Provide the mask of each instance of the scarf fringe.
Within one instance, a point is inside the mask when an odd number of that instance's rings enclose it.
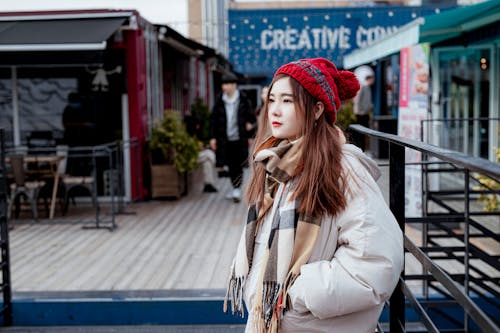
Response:
[[[279,297],[281,290],[281,284],[274,281],[263,282],[262,306],[262,311],[265,321],[266,327],[270,327]]]
[[[231,312],[233,315],[236,313],[243,317],[244,317],[243,294],[243,289],[246,279],[245,277],[237,277],[233,274],[230,279],[229,282],[224,300],[223,310],[226,314],[227,310],[227,303],[229,299],[231,302]]]
[[[252,311],[252,319],[253,317],[252,324],[253,330],[251,331],[258,333],[263,333],[267,332],[267,327],[264,318],[261,306],[256,304],[253,308]]]
[[[285,313],[291,306],[291,301],[288,295],[288,294],[290,287],[294,282],[299,275],[299,273],[293,273],[293,271],[290,271],[285,279],[285,281],[283,285],[283,289],[281,295],[281,301],[279,305],[280,308],[276,309],[279,314],[280,318],[281,319]]]

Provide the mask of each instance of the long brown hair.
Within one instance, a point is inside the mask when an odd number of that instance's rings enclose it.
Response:
[[[271,135],[267,114],[268,110],[267,100],[275,82],[283,78],[289,78],[293,92],[295,109],[299,116],[304,120],[302,130],[303,146],[308,148],[303,150],[301,159],[302,171],[298,176],[298,181],[293,200],[300,197],[298,211],[314,217],[320,217],[329,214],[333,216],[343,211],[346,206],[345,190],[346,178],[342,170],[341,159],[342,143],[337,130],[324,112],[316,121],[314,109],[318,101],[311,96],[294,78],[281,74],[274,78],[269,88],[261,124],[256,137],[253,155],[257,153],[259,149],[263,149],[262,145]],[[252,176],[247,192],[247,198],[250,203],[258,202],[263,199],[266,173],[264,165],[254,163]]]

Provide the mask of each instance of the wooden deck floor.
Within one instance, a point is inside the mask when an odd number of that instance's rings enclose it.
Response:
[[[119,290],[223,288],[238,240],[246,210],[245,203],[234,203],[223,198],[230,182],[224,178],[219,180],[219,192],[211,194],[202,193],[200,185],[193,186],[188,196],[176,201],[154,201],[128,205],[127,211],[134,211],[135,215],[117,215],[117,228],[113,231],[102,229],[83,229],[81,223],[68,223],[45,221],[41,223],[13,223],[14,228],[10,233],[11,272],[13,289],[17,291]],[[69,213],[84,219],[89,210],[76,211],[71,207]]]
[[[14,228],[10,233],[11,277],[14,292],[35,291],[141,290],[176,289],[224,289],[229,269],[239,238],[246,212],[246,205],[242,202],[237,204],[223,198],[230,186],[229,181],[226,177],[218,180],[219,193],[202,194],[199,176],[195,174],[194,185],[186,196],[176,201],[154,201],[127,205],[127,211],[134,211],[135,215],[118,215],[116,219],[117,227],[113,232],[103,229],[82,229],[83,224],[64,221],[44,221],[40,223],[13,221]],[[69,218],[85,219],[94,212],[89,208],[78,208],[70,207]],[[407,255],[407,274],[420,272],[419,265]],[[418,230],[407,226],[407,234],[418,244],[421,237]],[[387,193],[388,181],[386,171],[379,183],[383,191]]]

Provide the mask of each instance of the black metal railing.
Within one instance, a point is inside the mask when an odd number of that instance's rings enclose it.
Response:
[[[423,142],[434,144],[440,147],[457,151],[474,156],[479,156],[487,158],[488,154],[487,145],[491,124],[496,125],[496,127],[500,126],[500,118],[496,117],[479,117],[475,118],[444,118],[424,119],[420,121],[420,140]],[[498,128],[494,131],[498,134]]]
[[[471,188],[468,181],[473,173],[486,177],[496,182],[500,182],[500,165],[484,159],[469,156],[462,153],[441,148],[414,140],[376,131],[357,125],[352,125],[350,129],[389,143],[389,205],[404,233],[406,223],[418,223],[422,226],[423,244],[419,248],[405,233],[405,250],[420,263],[423,273],[408,276],[403,272],[400,281],[389,302],[389,328],[391,333],[411,332],[410,324],[405,318],[406,314],[405,309],[411,307],[419,318],[419,323],[429,332],[499,332],[498,318],[494,318],[494,312],[498,313],[499,304],[499,277],[488,276],[487,270],[499,272],[498,255],[488,253],[471,242],[472,238],[479,239],[490,238],[494,247],[499,245],[498,224],[493,231],[481,221],[477,221],[471,216],[475,213],[470,209]],[[406,218],[405,213],[405,190],[405,149],[411,149],[422,153],[422,164],[436,163],[454,171],[458,170],[464,173],[464,185],[461,191],[453,191],[453,195],[461,194],[458,199],[464,207],[462,213],[453,205],[441,201],[439,207],[445,211],[437,213],[424,209],[422,218]],[[451,273],[436,262],[439,260],[461,262],[464,270],[463,274]],[[410,280],[421,280],[424,292],[418,298],[406,282]],[[436,314],[446,318],[453,328],[441,328],[435,319]],[[462,310],[464,315],[451,315],[443,309],[455,306]],[[463,223],[463,229],[455,230],[445,224],[452,222]],[[486,301],[494,310],[488,316],[484,306],[479,306]],[[500,195],[499,190],[489,189],[488,194]],[[429,288],[433,290],[433,295],[438,297],[430,297]],[[433,197],[427,193],[426,201]],[[442,239],[447,239],[448,243],[443,245]],[[488,214],[496,218],[496,212]],[[414,329],[422,332],[422,326]]]
[[[407,219],[407,222],[422,223],[423,234],[422,247],[428,254],[430,259],[437,260],[448,259],[464,266],[464,274],[456,273],[449,275],[456,281],[462,284],[465,291],[481,296],[495,307],[499,308],[500,290],[493,287],[499,285],[499,276],[491,272],[500,272],[500,263],[498,253],[489,253],[488,250],[478,245],[475,241],[488,242],[494,246],[499,244],[498,226],[500,225],[500,211],[491,206],[489,210],[484,209],[483,204],[477,200],[483,196],[498,197],[499,191],[498,182],[486,176],[471,172],[467,169],[434,161],[424,161],[422,168],[422,177],[423,183],[422,190],[424,219]],[[431,188],[432,184],[437,182],[446,183],[447,189]],[[434,282],[424,281],[424,291],[427,292],[428,285]],[[493,302],[485,295],[492,295],[497,301]],[[452,240],[453,244],[445,244],[442,240]],[[439,177],[445,180],[440,182]],[[489,183],[497,185],[492,187]]]
[[[0,241],[1,259],[0,264],[2,272],[2,280],[0,286],[0,290],[3,296],[3,304],[0,310],[0,314],[2,318],[3,325],[8,326],[12,325],[12,297],[11,284],[10,267],[9,244],[8,230],[7,211],[7,189],[6,170],[4,160],[5,149],[4,140],[4,133],[3,129],[0,129]]]
[[[139,160],[138,141],[135,137],[127,141],[119,141],[93,146],[86,146],[70,147],[66,146],[42,147],[27,149],[27,147],[16,147],[10,148],[5,151],[6,156],[2,157],[3,163],[10,156],[16,155],[25,156],[58,156],[63,157],[65,173],[58,178],[63,178],[68,175],[83,179],[75,185],[81,186],[85,185],[87,193],[90,197],[93,205],[94,213],[93,218],[75,219],[65,217],[59,221],[63,223],[68,222],[72,223],[79,222],[83,223],[85,228],[101,228],[113,230],[117,227],[115,215],[132,213],[127,211],[124,199],[126,195],[125,179],[132,166],[139,170]],[[63,180],[62,191],[67,195],[70,189],[66,188]],[[105,202],[109,208],[108,212],[103,212],[102,207]],[[58,161],[58,174],[62,163]],[[129,159],[124,159],[124,154],[129,154]],[[62,213],[66,214],[68,202]],[[140,190],[139,185],[135,184],[136,191]],[[133,181],[139,181],[136,176]],[[54,224],[54,218],[49,223]],[[85,177],[89,181],[82,181]],[[57,193],[61,192],[58,188]]]

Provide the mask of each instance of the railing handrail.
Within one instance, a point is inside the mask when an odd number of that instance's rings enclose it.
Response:
[[[452,296],[485,333],[493,333],[497,332],[497,328],[495,324],[457,285],[454,281],[419,248],[405,235],[404,240],[405,248],[421,263],[423,268],[427,271],[449,291]]]
[[[444,122],[463,121],[479,121],[492,120],[499,121],[500,119],[499,117],[470,117],[468,118],[442,118],[424,119],[420,120],[421,123],[428,122]]]
[[[467,179],[471,170],[490,177],[495,180],[500,179],[500,165],[484,159],[467,155],[459,152],[442,148],[423,142],[377,131],[358,125],[351,125],[350,129],[365,135],[389,142],[389,184],[390,188],[389,199],[390,207],[394,214],[403,233],[407,222],[403,200],[399,200],[405,194],[405,147],[415,150],[451,164],[455,167],[463,168]],[[421,264],[424,271],[428,273],[442,285],[458,305],[462,307],[467,315],[464,319],[464,328],[467,332],[468,325],[467,318],[471,318],[482,332],[497,332],[498,328],[491,318],[487,316],[485,312],[472,301],[468,295],[468,272],[466,271],[464,290],[457,284],[453,280],[449,275],[433,262],[425,252],[416,246],[405,236],[405,247]],[[436,332],[437,328],[428,315],[416,300],[404,284],[404,270],[398,287],[391,296],[390,305],[390,326],[391,332],[401,333],[405,331],[404,294],[419,314],[422,322],[430,332]],[[464,266],[468,268],[468,251],[469,225],[470,221],[468,203],[465,207],[464,220],[466,224],[464,238],[466,256]],[[470,194],[469,187],[466,183],[465,190],[465,197]]]
[[[439,147],[434,145],[411,139],[370,129],[360,125],[349,125],[352,129],[363,134],[375,137],[403,146],[419,151],[438,158],[442,160],[470,170],[490,177],[497,180],[500,180],[500,164],[492,162],[483,158],[475,157],[459,152]]]

